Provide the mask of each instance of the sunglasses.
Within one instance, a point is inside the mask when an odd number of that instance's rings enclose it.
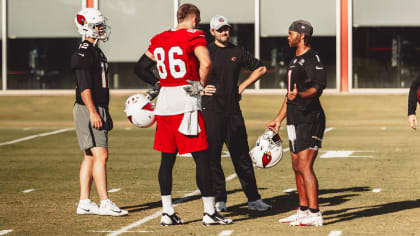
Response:
[[[224,26],[220,28],[221,29],[215,30],[220,33],[221,33],[225,31],[230,31],[230,27],[228,26]]]

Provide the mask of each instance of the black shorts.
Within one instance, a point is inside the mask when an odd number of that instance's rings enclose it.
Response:
[[[306,149],[310,149],[317,150],[321,147],[322,140],[325,128],[325,116],[320,114],[319,118],[312,123],[292,124],[287,125],[287,129],[288,133],[290,151],[294,153],[298,153]]]

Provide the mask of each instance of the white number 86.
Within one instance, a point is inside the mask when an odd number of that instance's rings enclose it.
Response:
[[[174,58],[174,54],[179,55],[183,55],[183,53],[182,49],[178,46],[174,46],[168,51],[169,65],[170,75],[171,73],[172,77],[176,79],[185,77],[186,72],[186,68],[185,63],[182,59],[178,59]],[[165,56],[165,52],[163,48],[159,47],[154,50],[154,56],[156,60],[158,69],[159,75],[161,79],[166,79],[167,77],[167,71],[164,63],[166,58]],[[176,70],[176,66],[178,66],[179,70],[179,71]]]

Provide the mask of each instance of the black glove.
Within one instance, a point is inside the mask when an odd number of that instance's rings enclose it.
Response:
[[[160,82],[156,82],[153,86],[153,87],[146,91],[146,95],[150,101],[151,101],[158,96],[161,87]]]

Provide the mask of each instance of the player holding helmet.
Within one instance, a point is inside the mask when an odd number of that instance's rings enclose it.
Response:
[[[98,40],[106,41],[109,37],[110,29],[106,24],[106,19],[101,12],[93,8],[87,8],[80,11],[76,16],[75,20],[79,33],[83,35],[84,39],[72,56],[71,63],[71,67],[75,74],[75,84],[76,100],[73,111],[76,131],[81,150],[84,150],[84,158],[81,164],[80,171],[80,200],[77,209],[77,214],[93,214],[117,216],[127,215],[128,212],[117,207],[109,198],[107,191],[106,165],[108,157],[108,132],[112,129],[113,123],[108,110],[109,101],[108,72],[108,65],[106,57],[97,45]],[[89,199],[92,180],[94,180],[101,203],[99,209],[96,204]]]
[[[313,170],[313,164],[321,144],[325,126],[325,115],[319,100],[323,90],[326,86],[326,75],[324,67],[317,52],[312,49],[310,45],[313,29],[309,22],[303,20],[293,21],[289,28],[289,47],[296,47],[296,55],[289,64],[287,77],[288,93],[284,100],[280,111],[275,119],[266,125],[266,127],[272,127],[278,130],[283,119],[287,117],[287,128],[289,139],[289,143],[293,169],[295,173],[296,182],[299,198],[299,208],[295,214],[289,217],[280,220],[281,223],[289,223],[294,226],[301,226],[306,225],[321,226],[323,223],[322,215],[318,207],[318,184],[317,179]]]
[[[171,195],[172,185],[172,171],[176,158],[177,153],[192,153],[196,166],[196,181],[202,195],[204,207],[203,225],[216,224],[230,224],[233,220],[224,218],[215,211],[214,194],[210,177],[209,160],[206,153],[208,145],[206,130],[201,112],[201,104],[200,91],[206,84],[211,65],[204,32],[196,29],[200,21],[200,10],[192,4],[184,4],[179,7],[177,14],[178,24],[176,28],[161,33],[153,37],[148,50],[139,60],[135,70],[139,77],[153,85],[158,82],[151,71],[151,67],[157,66],[161,87],[156,103],[155,114],[157,125],[155,137],[154,148],[161,152],[161,163],[159,171],[159,180],[163,210],[161,221],[161,225],[172,225],[185,223],[176,214],[173,208]]]

